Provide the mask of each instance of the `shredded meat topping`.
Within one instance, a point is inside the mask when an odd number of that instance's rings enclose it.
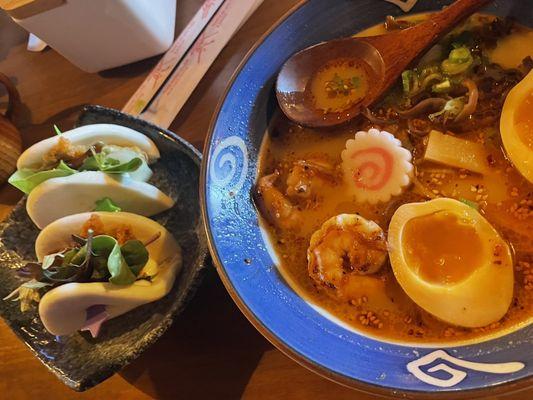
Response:
[[[67,138],[60,137],[58,143],[47,152],[43,157],[43,166],[55,166],[62,160],[68,164],[70,162],[84,156],[87,150],[85,146],[73,145]]]
[[[123,224],[118,227],[111,230],[105,229],[103,222],[100,217],[96,214],[91,214],[91,217],[84,223],[82,227],[80,236],[86,238],[88,235],[88,230],[91,229],[94,236],[101,235],[108,235],[114,237],[120,245],[121,245],[130,240],[136,239],[133,233],[132,228],[130,225]]]

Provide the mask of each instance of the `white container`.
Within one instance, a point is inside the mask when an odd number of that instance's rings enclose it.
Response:
[[[175,24],[176,0],[0,0],[0,6],[10,14],[14,21],[44,41],[78,67],[88,72],[95,72],[123,65],[162,53],[173,43]]]

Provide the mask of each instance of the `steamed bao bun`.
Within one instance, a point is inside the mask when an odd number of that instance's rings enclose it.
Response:
[[[151,216],[171,208],[175,204],[173,200],[154,186],[144,182],[151,177],[152,172],[144,161],[140,168],[130,173],[118,174],[108,174],[98,171],[85,171],[68,176],[49,179],[38,185],[28,196],[26,207],[29,216],[39,229],[64,216],[94,210],[96,201],[108,197],[125,211]],[[41,141],[28,148],[17,160],[17,169],[39,169],[45,156],[58,144],[61,138],[67,139],[74,146],[89,146],[100,141],[108,146],[120,146],[110,155],[122,162],[127,162],[140,152],[149,165],[160,158],[159,150],[152,140],[143,134],[127,127],[111,124],[94,124],[80,127]]]
[[[65,216],[93,210],[98,200],[108,197],[125,211],[147,216],[151,216],[171,208],[174,204],[174,200],[152,185],[133,179],[126,174],[121,175],[117,174],[113,175],[97,171],[85,171],[68,176],[50,179],[38,185],[28,196],[26,206],[27,213],[40,230],[52,222]]]
[[[143,134],[132,129],[123,126],[111,124],[93,124],[80,127],[64,132],[60,135],[48,138],[33,145],[24,151],[17,161],[17,169],[36,169],[40,167],[44,156],[57,146],[61,137],[69,140],[72,145],[82,145],[89,146],[97,142],[102,142],[108,145],[113,145],[125,147],[136,147],[146,154],[149,165],[160,158],[159,150],[152,140]]]
[[[85,222],[93,215],[97,215],[101,220],[106,231],[111,231],[125,225],[129,225],[136,239],[145,242],[160,232],[161,236],[147,246],[149,259],[143,270],[152,275],[157,271],[152,281],[140,280],[128,286],[120,286],[108,282],[68,283],[52,289],[43,296],[39,304],[39,314],[45,328],[54,335],[66,335],[77,331],[86,325],[87,309],[95,305],[105,305],[109,319],[116,317],[144,304],[158,300],[169,293],[182,263],[181,248],[173,237],[163,226],[152,220],[139,215],[123,212],[113,213],[95,212],[67,216],[50,224],[38,235],[35,245],[36,256],[41,263],[45,256],[70,246],[72,241],[71,235],[80,233]]]
[[[35,144],[26,150],[19,158],[17,162],[17,170],[32,169],[37,170],[41,168],[43,160],[48,153],[59,145],[61,139],[67,139],[70,145],[87,147],[99,142],[103,143],[107,149],[109,156],[123,163],[125,163],[136,157],[142,158],[143,162],[139,168],[129,173],[129,176],[134,179],[145,182],[149,180],[152,175],[152,172],[148,165],[157,161],[160,157],[159,150],[152,140],[143,134],[132,129],[118,125],[110,124],[94,124],[80,127],[46,139]]]

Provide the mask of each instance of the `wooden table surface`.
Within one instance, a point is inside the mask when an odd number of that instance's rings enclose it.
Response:
[[[77,394],[61,384],[30,352],[0,319],[0,398],[19,399],[108,399],[182,398],[187,399],[376,399],[376,397],[345,388],[316,375],[289,359],[267,342],[240,313],[221,284],[215,270],[211,267],[204,282],[188,308],[175,322],[171,329],[152,347],[125,369],[97,387],[83,393]],[[14,81],[25,104],[17,119],[26,146],[52,134],[52,125],[56,124],[65,131],[71,127],[84,104],[98,104],[120,109],[157,61],[158,57],[97,74],[84,73],[69,63],[52,49],[32,54],[24,49],[28,34],[0,12],[0,70]],[[213,111],[231,75],[250,47],[274,22],[295,4],[298,0],[266,0],[222,52],[170,128],[201,150]],[[0,186],[0,219],[4,218],[21,196],[15,189]],[[179,0],[178,5],[178,31],[197,8],[201,0]],[[516,400],[531,398],[533,391],[505,398]],[[6,95],[0,91],[0,108],[5,105]]]

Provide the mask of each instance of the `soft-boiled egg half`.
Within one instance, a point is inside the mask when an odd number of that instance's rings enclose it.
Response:
[[[505,101],[502,111],[500,122],[500,131],[504,147],[509,158],[517,169],[528,181],[533,183],[533,69],[529,74],[510,91]]]
[[[39,304],[39,315],[46,329],[51,333],[57,335],[66,335],[81,329],[87,324],[88,309],[95,306],[104,306],[106,311],[106,319],[111,319],[144,304],[158,300],[167,294],[171,289],[182,262],[180,247],[171,234],[163,226],[148,218],[134,214],[122,212],[115,213],[99,212],[95,213],[86,213],[67,216],[48,225],[37,237],[35,247],[37,258],[41,262],[46,255],[68,247],[72,240],[71,235],[80,233],[83,226],[93,214],[97,215],[102,222],[105,230],[112,231],[124,225],[128,226],[136,239],[145,242],[159,235],[157,239],[146,247],[149,254],[149,260],[141,272],[154,277],[150,280],[139,280],[128,286],[118,286],[109,282],[69,283],[56,287],[45,294]]]
[[[454,199],[440,198],[426,202],[405,204],[398,208],[390,222],[388,236],[390,262],[397,280],[408,296],[419,306],[439,319],[454,325],[471,328],[485,326],[498,320],[504,316],[508,309],[512,300],[514,283],[512,254],[509,246],[487,220],[472,207]]]
[[[65,216],[94,210],[97,201],[103,198],[108,197],[124,211],[130,212],[146,216],[151,216],[171,208],[175,201],[151,184],[133,179],[126,174],[114,176],[98,171],[85,171],[68,176],[49,179],[36,187],[28,196],[26,207],[28,214],[34,223],[41,229],[58,219]]]

